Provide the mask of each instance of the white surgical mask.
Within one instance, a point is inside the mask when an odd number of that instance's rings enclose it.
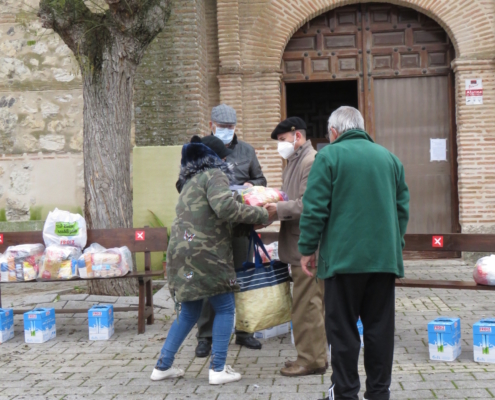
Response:
[[[278,151],[281,156],[285,159],[287,159],[292,155],[294,154],[295,150],[296,135],[294,135],[294,141],[293,143],[285,141],[283,142],[278,142]]]
[[[226,145],[227,145],[232,142],[234,135],[235,127],[234,129],[226,128],[221,128],[217,126],[214,135],[215,136],[221,140]]]

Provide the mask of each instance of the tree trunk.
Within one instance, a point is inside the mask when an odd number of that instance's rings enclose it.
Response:
[[[130,180],[131,127],[133,83],[136,66],[128,59],[122,57],[124,44],[114,41],[103,49],[102,69],[83,74],[84,118],[84,143],[85,211],[85,216],[88,227],[93,229],[114,228],[132,228],[132,196]],[[90,294],[102,294],[119,296],[137,294],[138,287],[136,279],[106,279],[87,282]]]

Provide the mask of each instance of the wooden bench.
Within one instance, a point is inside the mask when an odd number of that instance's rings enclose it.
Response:
[[[404,251],[408,253],[429,254],[441,252],[446,252],[453,254],[464,251],[469,252],[490,252],[495,253],[495,234],[440,234],[436,235],[426,234],[405,234],[406,245]],[[440,280],[429,280],[400,278],[396,280],[396,287],[434,288],[443,289],[491,290],[495,290],[495,286],[478,285],[474,280],[470,281]],[[268,244],[278,240],[278,232],[264,232],[260,234],[264,243]]]
[[[54,282],[83,281],[103,279],[138,279],[139,297],[138,306],[114,307],[114,312],[138,311],[138,334],[145,333],[145,320],[149,326],[154,323],[152,277],[163,277],[164,271],[151,271],[151,252],[163,252],[167,250],[168,239],[167,228],[144,228],[140,229],[124,228],[121,229],[95,229],[87,231],[88,238],[87,245],[98,243],[106,248],[127,246],[132,253],[144,252],[144,272],[130,272],[124,276],[113,278],[93,278],[87,279],[75,278],[68,280],[47,280],[39,279],[35,281],[19,282],[0,282],[0,308],[2,307],[1,300],[1,285],[43,282]],[[4,252],[10,246],[25,244],[44,243],[41,231],[31,231],[29,232],[11,232],[0,234],[0,252]],[[55,309],[56,314],[86,313],[88,309]],[[14,310],[14,314],[23,314],[26,310]]]

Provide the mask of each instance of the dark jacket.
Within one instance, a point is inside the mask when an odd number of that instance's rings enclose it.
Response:
[[[282,190],[289,196],[289,201],[277,203],[277,210],[278,218],[281,222],[279,237],[279,252],[280,260],[286,263],[296,266],[300,265],[301,255],[298,250],[299,230],[299,221],[303,208],[302,200],[306,187],[309,174],[315,158],[316,152],[313,148],[309,139],[305,144],[298,149],[287,161],[287,166],[284,170],[282,176]]]
[[[409,191],[405,182],[404,169],[398,158],[382,146],[375,144],[368,134],[361,130],[352,130],[346,132],[330,145],[326,146],[317,154],[308,179],[307,188],[303,198],[303,211],[300,221],[299,252],[304,255],[310,255],[316,252],[320,244],[318,263],[318,277],[324,279],[329,278],[336,274],[368,273],[392,273],[399,277],[404,277],[402,253],[405,244],[404,239],[409,216]]]
[[[256,186],[266,186],[267,182],[265,178],[253,147],[247,143],[237,139],[237,135],[234,135],[234,138],[232,142],[228,147],[233,151],[225,160],[233,165],[233,179],[232,184],[237,185],[241,185],[248,182]]]
[[[241,204],[235,200],[229,187],[229,167],[212,150],[200,143],[191,143],[183,147],[179,184],[182,188],[176,208],[176,217],[173,221],[167,255],[167,275],[170,292],[177,302],[190,301],[207,298],[219,294],[238,290],[233,263],[232,245],[233,227],[236,223],[255,224],[268,223],[268,214],[265,209]]]

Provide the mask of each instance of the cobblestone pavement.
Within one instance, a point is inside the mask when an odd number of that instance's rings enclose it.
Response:
[[[262,351],[248,350],[232,344],[229,349],[228,363],[244,375],[240,382],[217,387],[208,385],[208,360],[195,358],[195,331],[191,333],[178,354],[176,363],[187,370],[184,378],[172,381],[152,382],[149,377],[173,318],[172,304],[165,289],[155,294],[156,307],[156,324],[146,327],[146,334],[137,335],[137,319],[135,313],[115,313],[115,333],[109,341],[89,341],[86,314],[57,315],[57,338],[43,344],[24,344],[22,316],[15,316],[15,338],[0,345],[0,399],[61,399],[68,400],[85,399],[114,400],[197,399],[206,400],[253,399],[264,400],[321,399],[330,383],[330,369],[325,375],[296,378],[286,378],[278,374],[283,362],[294,357],[296,353],[288,335],[265,340]],[[495,399],[495,364],[478,364],[473,361],[472,336],[472,324],[483,317],[495,316],[495,293],[487,292],[419,289],[396,289],[396,328],[392,399]],[[61,293],[76,283],[2,285],[4,306],[26,307],[33,303],[58,307],[86,307],[95,302],[132,303],[136,298],[103,298],[84,295],[69,295]],[[454,362],[429,361],[427,342],[427,322],[440,315],[459,316],[462,322],[462,355]],[[455,260],[441,261],[412,261],[407,263],[406,275],[411,278],[416,277],[438,279],[471,279],[472,267]],[[364,369],[361,355],[359,370],[364,385]]]

